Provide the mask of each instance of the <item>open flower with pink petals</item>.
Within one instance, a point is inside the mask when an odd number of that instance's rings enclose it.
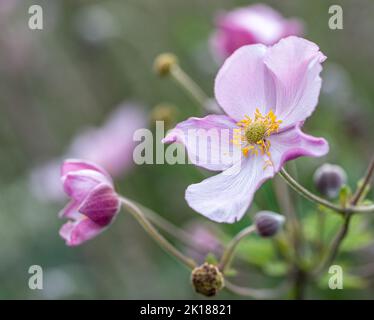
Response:
[[[207,169],[224,172],[196,184],[190,185],[186,191],[186,200],[193,209],[214,221],[231,223],[241,219],[251,203],[256,190],[267,180],[279,172],[285,162],[302,156],[321,157],[329,151],[328,143],[322,138],[316,138],[302,132],[301,128],[304,122],[313,112],[317,104],[321,86],[320,73],[322,69],[321,63],[326,59],[316,44],[301,38],[291,36],[270,47],[260,44],[244,46],[239,49],[225,61],[216,78],[215,85],[215,97],[227,115],[209,115],[204,118],[191,118],[179,124],[165,136],[164,142],[179,142],[185,145],[192,162]],[[219,132],[225,130],[231,131],[231,139],[222,139],[210,142],[207,153],[201,154],[201,148],[196,147],[200,144],[188,134],[190,130],[202,132],[213,129]],[[212,152],[223,154],[225,150],[231,149],[239,150],[240,157],[232,157],[232,161],[217,161],[221,157],[211,156]],[[231,170],[239,166],[239,170]]]
[[[302,31],[302,23],[296,19],[285,19],[276,11],[270,7],[262,4],[257,4],[237,9],[229,12],[220,14],[216,20],[216,30],[211,39],[212,50],[214,55],[220,60],[225,59],[241,46],[258,43],[268,45],[273,45],[281,39],[288,36],[295,35],[301,35]]]
[[[112,180],[108,173],[102,168],[90,162],[79,160],[67,160],[62,164],[61,174],[61,178],[65,192],[71,199],[67,206],[60,212],[60,217],[65,217],[71,219],[61,227],[60,232],[61,237],[65,239],[68,246],[77,246],[101,233],[111,223],[118,212],[120,207],[120,200],[114,189]]]

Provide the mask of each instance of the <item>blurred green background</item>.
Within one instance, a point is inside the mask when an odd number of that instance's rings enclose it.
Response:
[[[93,125],[100,126],[112,110],[123,101],[136,101],[144,105],[151,115],[153,107],[162,102],[172,103],[177,109],[175,122],[197,114],[195,103],[171,80],[158,78],[152,71],[153,60],[160,52],[171,51],[177,55],[183,68],[211,95],[215,74],[219,67],[211,57],[207,40],[214,29],[214,17],[219,11],[253,3],[252,1],[206,0],[119,0],[93,1],[63,0],[45,1],[10,1],[0,0],[0,299],[54,299],[77,298],[127,299],[200,298],[190,287],[188,271],[158,248],[129,215],[121,214],[108,231],[78,248],[68,248],[57,233],[63,222],[56,215],[65,202],[47,202],[35,197],[30,189],[30,174],[34,168],[61,156],[82,127]],[[328,58],[322,74],[324,81],[319,107],[306,124],[305,131],[317,136],[324,136],[330,143],[331,152],[323,159],[298,159],[293,169],[301,183],[313,189],[312,176],[316,167],[324,162],[338,163],[345,168],[352,188],[363,173],[373,150],[374,126],[374,75],[373,71],[374,55],[374,2],[369,0],[345,1],[275,1],[261,1],[270,5],[287,17],[299,17],[306,25],[305,37],[317,43]],[[119,191],[156,211],[180,227],[195,221],[223,230],[225,240],[250,222],[250,216],[259,209],[279,210],[270,181],[258,193],[248,216],[235,225],[218,225],[208,221],[191,210],[184,200],[184,191],[189,184],[201,181],[204,175],[193,166],[144,165],[135,166],[116,181]],[[366,272],[363,278],[344,290],[329,290],[326,283],[309,289],[308,298],[374,298],[374,247],[370,235],[342,259],[354,267],[352,273]],[[250,268],[243,266],[236,282],[255,287],[271,287],[280,283],[285,276],[282,272],[269,271],[262,261],[269,262],[272,248],[261,240],[249,243],[240,250],[244,259],[252,263]],[[37,31],[28,29],[28,7],[33,4],[40,4],[44,10],[44,30]],[[344,30],[328,29],[328,6],[339,3],[344,9]],[[44,267],[44,290],[30,290],[28,286],[28,267],[35,264]],[[304,217],[305,229],[311,226],[312,205],[298,201],[298,214]],[[365,216],[365,227],[373,230],[373,219]],[[223,291],[219,298],[237,297]],[[251,260],[258,254],[261,264]]]

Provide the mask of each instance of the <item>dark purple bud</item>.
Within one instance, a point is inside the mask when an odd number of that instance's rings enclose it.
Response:
[[[285,219],[282,215],[269,211],[260,211],[255,215],[254,220],[254,221],[258,234],[263,237],[271,237],[275,235],[280,229],[284,223]]]
[[[344,169],[337,165],[325,164],[318,168],[315,172],[314,177],[314,182],[317,189],[321,194],[329,198],[335,198],[338,194],[341,187],[346,183],[347,177]]]

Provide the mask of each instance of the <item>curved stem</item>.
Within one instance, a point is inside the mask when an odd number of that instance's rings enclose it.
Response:
[[[327,256],[325,260],[323,260],[319,267],[318,267],[314,273],[316,275],[317,275],[321,272],[327,267],[333,263],[338,254],[341,245],[344,239],[348,233],[349,228],[352,216],[352,213],[347,213],[345,217],[344,222],[341,228],[335,238],[331,246],[330,252]]]
[[[171,68],[170,72],[172,76],[181,87],[187,91],[194,100],[205,109],[205,105],[209,98],[204,92],[185,72],[179,65],[176,65]]]
[[[144,206],[133,200],[130,200],[140,208],[148,219],[155,225],[170,235],[174,237],[186,245],[193,247],[196,247],[196,242],[191,234],[190,234],[184,230],[179,228],[158,214],[152,210]],[[198,249],[200,248],[195,248]]]
[[[363,213],[374,212],[374,205],[366,206],[356,206],[358,201],[360,198],[363,191],[359,191],[359,196],[353,198],[358,200],[352,201],[349,206],[345,207],[340,206],[333,203],[316,195],[300,185],[297,181],[292,178],[283,167],[279,173],[286,182],[299,194],[305,198],[311,201],[324,206],[333,210],[341,214],[352,213]],[[370,178],[365,180],[360,189],[364,190],[369,182],[370,182]],[[374,171],[369,170],[370,175],[372,175]]]
[[[302,186],[288,174],[288,173],[283,167],[279,173],[286,182],[298,193],[305,198],[311,201],[322,205],[340,213],[344,212],[348,209],[342,207],[338,205],[336,205],[327,200],[320,197],[311,192]]]
[[[361,185],[356,191],[352,198],[351,203],[353,205],[357,205],[361,199],[362,196],[365,192],[367,185],[371,183],[370,182],[374,174],[374,157],[373,157],[369,165],[365,175],[363,181]]]
[[[153,226],[147,219],[139,207],[134,204],[134,203],[127,199],[122,197],[121,200],[124,207],[128,210],[144,229],[162,248],[180,261],[188,267],[188,268],[193,269],[196,267],[195,261],[185,256],[163,237]]]
[[[321,272],[327,267],[333,263],[337,256],[339,252],[340,247],[348,233],[353,212],[346,212],[344,219],[344,222],[341,228],[337,234],[331,246],[330,252],[326,258],[316,270],[314,274],[318,274]],[[356,191],[351,200],[350,205],[354,208],[354,212],[359,212],[356,210],[360,207],[356,207],[357,203],[361,200],[361,196],[364,194],[366,187],[369,183],[374,173],[374,157],[371,161],[364,177],[363,183],[361,185]],[[362,207],[370,210],[370,208],[374,208],[374,206],[370,206],[366,207]]]
[[[231,261],[236,247],[243,238],[252,233],[256,231],[256,229],[254,225],[252,225],[240,231],[230,242],[224,252],[221,258],[219,265],[219,269],[223,271],[224,272],[225,270],[229,265]]]
[[[275,298],[284,292],[286,288],[286,285],[284,284],[277,288],[273,289],[257,289],[239,286],[232,283],[226,280],[225,281],[225,288],[235,294],[256,299],[270,299]]]

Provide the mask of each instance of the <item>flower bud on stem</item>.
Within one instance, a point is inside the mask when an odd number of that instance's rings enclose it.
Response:
[[[338,213],[343,214],[357,212],[357,213],[374,212],[374,205],[366,206],[358,206],[353,201],[349,206],[345,207],[335,204],[331,202],[316,195],[302,186],[295,180],[294,180],[283,167],[279,173],[284,179],[297,193],[310,201],[324,206]],[[362,183],[365,188],[367,184]]]
[[[154,67],[155,72],[161,76],[165,76],[170,75],[202,108],[205,108],[207,102],[209,98],[204,92],[179,65],[178,61],[176,56],[170,53],[164,53],[155,58]]]
[[[348,233],[352,216],[354,212],[346,212],[344,218],[344,222],[341,228],[337,234],[326,257],[315,271],[314,274],[317,275],[321,272],[327,267],[333,263],[338,254],[341,245],[343,241]],[[358,204],[361,199],[361,196],[364,192],[367,186],[370,182],[374,174],[374,156],[370,163],[362,183],[357,189],[350,202],[350,205],[354,207]]]

